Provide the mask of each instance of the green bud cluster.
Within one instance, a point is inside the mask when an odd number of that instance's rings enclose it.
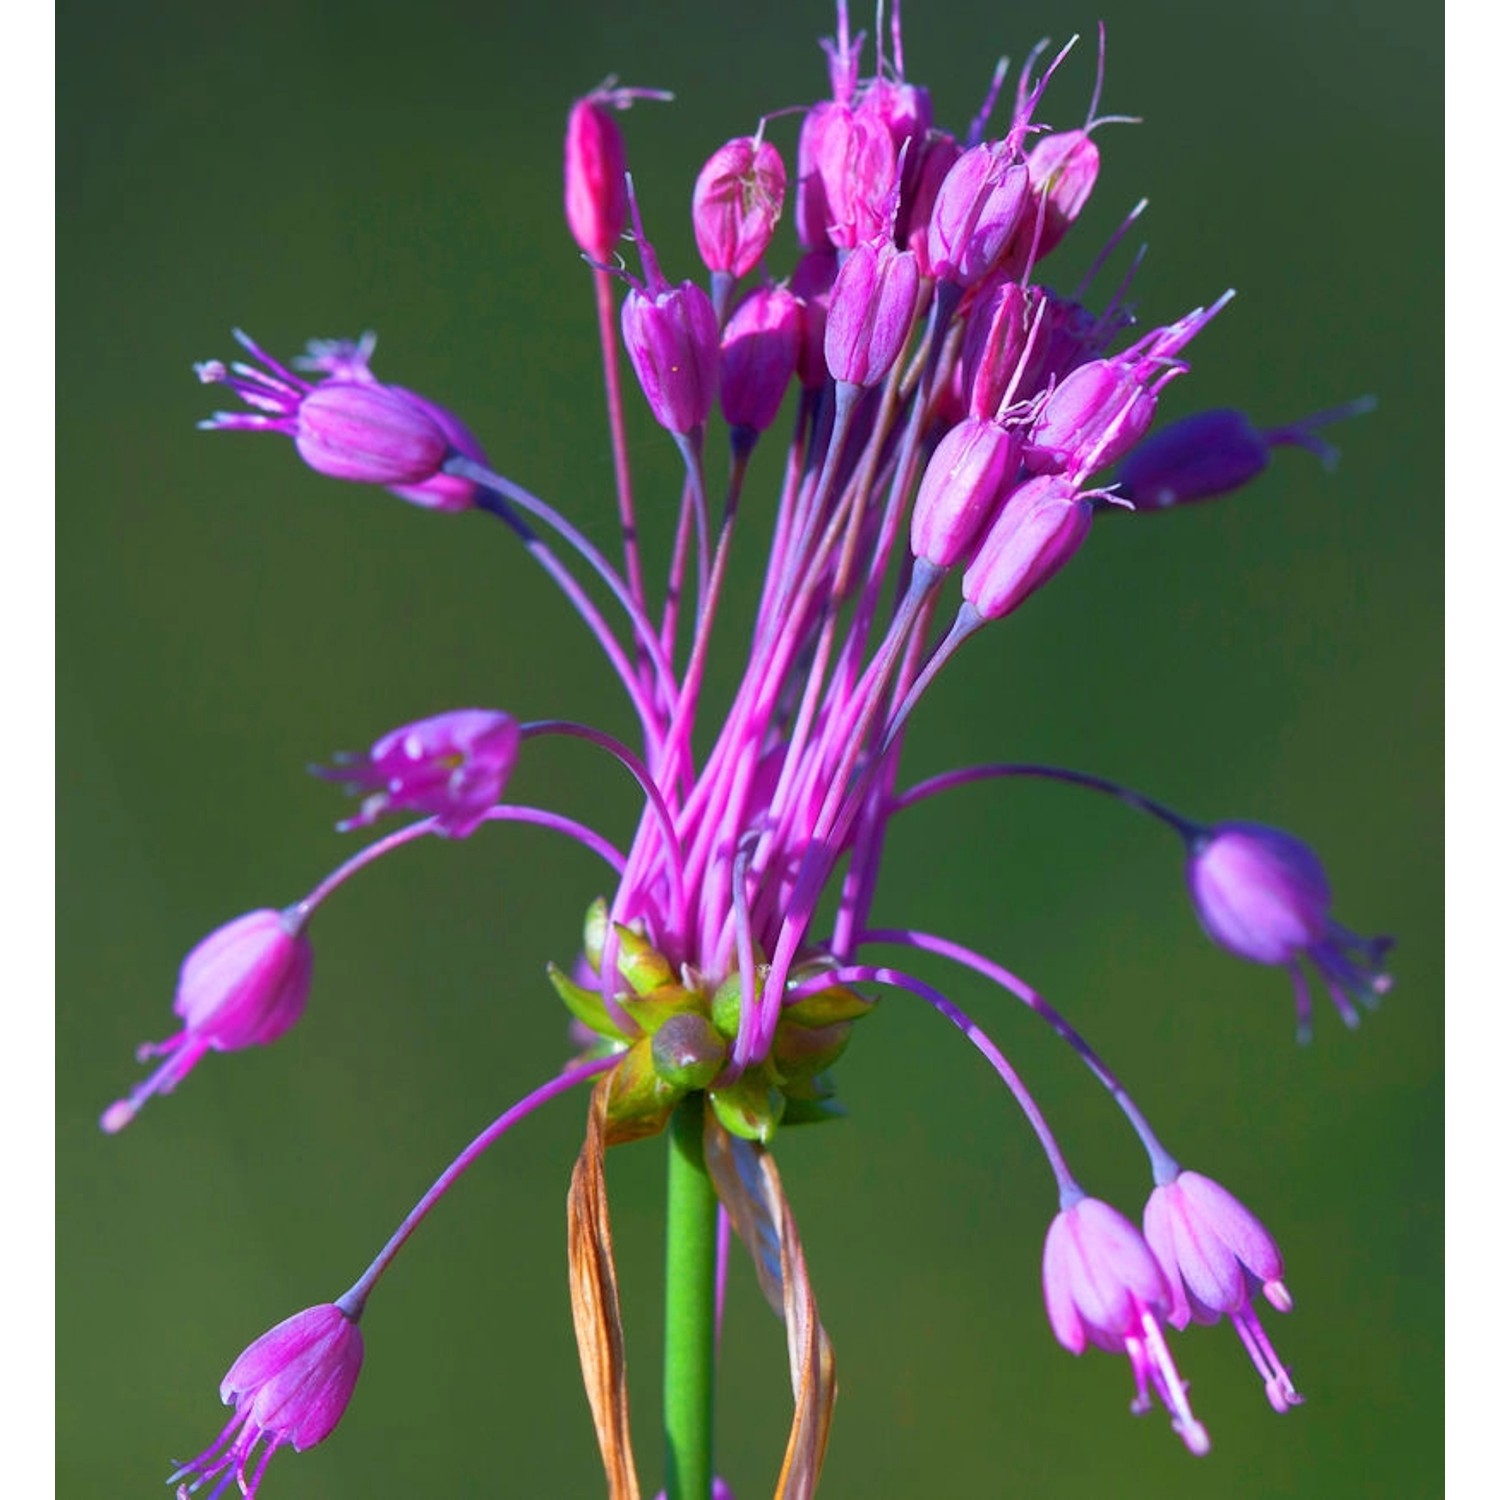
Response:
[[[853,1023],[874,1008],[874,1002],[843,987],[831,987],[796,1001],[797,970],[792,974],[789,1003],[782,1009],[769,1057],[730,1082],[714,1086],[727,1066],[741,1018],[741,977],[736,971],[713,988],[686,964],[678,973],[637,928],[611,922],[602,897],[590,906],[584,924],[584,953],[595,973],[599,973],[606,937],[612,929],[617,943],[616,967],[627,988],[615,997],[630,1026],[621,1026],[598,991],[579,984],[555,964],[547,970],[554,988],[573,1016],[601,1039],[593,1055],[624,1054],[611,1077],[608,1110],[609,1136],[612,1144],[659,1134],[679,1102],[690,1093],[703,1091],[724,1129],[744,1139],[767,1143],[780,1125],[811,1123],[841,1116],[828,1070],[847,1045]],[[819,970],[810,966],[800,976],[811,979]]]

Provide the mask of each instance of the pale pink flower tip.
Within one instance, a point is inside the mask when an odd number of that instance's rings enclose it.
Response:
[[[274,1451],[288,1443],[299,1453],[321,1442],[334,1430],[346,1409],[363,1362],[363,1338],[356,1324],[335,1304],[322,1304],[305,1310],[280,1323],[251,1344],[232,1365],[220,1386],[221,1399],[236,1412],[210,1448],[174,1473],[168,1483],[191,1480],[179,1485],[179,1495],[190,1494],[217,1478],[210,1500],[222,1493],[232,1480],[252,1500]]]
[[[1192,1453],[1202,1455],[1209,1450],[1209,1436],[1190,1408],[1186,1386],[1176,1368],[1159,1324],[1172,1300],[1168,1280],[1143,1236],[1122,1214],[1100,1200],[1084,1197],[1058,1213],[1049,1229],[1042,1254],[1044,1303],[1055,1335],[1064,1348],[1078,1355],[1090,1343],[1109,1352],[1123,1352],[1129,1357],[1138,1390],[1131,1409],[1139,1414],[1149,1409],[1152,1388],[1171,1415],[1174,1428]]]
[[[334,766],[311,768],[319,775],[346,783],[350,792],[367,792],[358,814],[338,825],[341,832],[368,825],[387,812],[413,811],[436,817],[439,832],[459,839],[474,831],[501,796],[519,755],[520,726],[512,716],[499,711],[466,709],[450,711],[395,729],[376,742],[367,754],[339,756]]]
[[[1283,1260],[1274,1239],[1253,1214],[1219,1184],[1197,1173],[1185,1170],[1171,1182],[1156,1187],[1143,1214],[1145,1237],[1170,1282],[1173,1300],[1167,1317],[1179,1330],[1192,1321],[1211,1325],[1228,1314],[1265,1385],[1268,1398],[1275,1409],[1281,1412],[1302,1401],[1264,1331],[1251,1303],[1258,1286],[1272,1306],[1283,1312],[1291,1309],[1291,1298],[1283,1281]]]
[[[170,1093],[208,1050],[228,1051],[270,1043],[292,1026],[303,1012],[310,983],[313,958],[312,947],[289,914],[263,908],[240,917],[207,936],[187,955],[180,972],[173,1008],[184,1028],[163,1042],[142,1045],[138,1058],[163,1057],[163,1064],[127,1097],[112,1104],[101,1116],[101,1128],[115,1134],[133,1119],[148,1097]]]

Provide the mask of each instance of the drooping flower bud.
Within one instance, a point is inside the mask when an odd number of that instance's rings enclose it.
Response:
[[[927,251],[934,277],[964,287],[974,286],[987,275],[1007,249],[1028,204],[1029,180],[1025,162],[1006,140],[978,145],[963,153],[945,175],[933,205]]]
[[[575,102],[569,115],[564,145],[564,204],[569,228],[584,254],[601,263],[608,261],[620,239],[626,217],[626,156],[624,142],[607,91],[598,91]]]
[[[340,832],[366,826],[388,812],[413,811],[437,818],[437,831],[462,839],[478,827],[487,811],[499,801],[520,752],[520,725],[510,715],[496,711],[469,709],[451,711],[395,729],[376,742],[367,754],[338,756],[334,767],[313,767],[316,774],[345,783],[350,792],[368,792],[357,815],[338,824]]]
[[[970,418],[959,423],[942,438],[927,465],[912,512],[911,545],[913,554],[943,570],[962,558],[1016,478],[1020,464],[1020,446],[1013,433],[993,421]]]
[[[366,332],[359,340],[331,339],[309,340],[306,353],[293,362],[300,369],[320,371],[331,381],[359,381],[378,384],[369,363],[376,343],[374,332]],[[425,508],[452,511],[467,509],[473,506],[479,487],[471,480],[441,472],[417,485],[387,485],[392,494]],[[485,465],[486,454],[474,435],[456,414],[408,388],[392,385],[387,388],[427,413],[441,429],[452,451]]]
[[[686,281],[677,286],[654,291],[631,288],[622,306],[622,335],[642,389],[657,421],[670,432],[684,435],[707,420],[717,393],[719,338],[717,322],[708,295],[694,283]]]
[[[919,288],[919,275],[914,255],[898,251],[888,239],[876,245],[860,244],[848,255],[839,271],[830,294],[825,349],[828,368],[835,379],[859,386],[878,385],[891,370],[911,331]]]
[[[785,200],[786,172],[780,154],[768,140],[741,136],[727,143],[712,154],[697,177],[692,204],[693,229],[701,257],[710,271],[738,279],[759,263],[779,221]]]
[[[1293,977],[1301,1041],[1310,1038],[1311,1002],[1298,963],[1305,956],[1321,976],[1341,1016],[1350,1027],[1358,1025],[1359,1013],[1349,995],[1372,1008],[1392,982],[1381,966],[1391,943],[1387,938],[1361,939],[1331,917],[1332,891],[1319,859],[1306,844],[1281,830],[1247,822],[1227,822],[1204,831],[1191,847],[1185,875],[1199,923],[1214,941],[1233,954],[1253,962],[1286,967]]]
[[[175,1472],[167,1482],[180,1485],[179,1495],[216,1479],[220,1481],[214,1492],[219,1495],[233,1479],[247,1500],[253,1500],[268,1462],[277,1449],[289,1444],[296,1452],[304,1451],[328,1438],[341,1419],[352,1396],[364,1357],[363,1339],[356,1323],[336,1303],[310,1307],[277,1325],[255,1341],[235,1360],[220,1386],[221,1399],[236,1412],[209,1449]]]
[[[752,291],[729,319],[722,339],[720,403],[726,420],[732,428],[744,429],[759,434],[771,426],[799,360],[803,310],[796,295],[784,288],[770,287]]]
[[[995,620],[1013,611],[1062,568],[1081,547],[1090,529],[1093,511],[1092,502],[1061,477],[1037,476],[1022,483],[1007,499],[963,579],[963,598],[982,619]]]
[[[1283,1280],[1283,1260],[1275,1241],[1259,1220],[1221,1185],[1194,1171],[1183,1171],[1154,1189],[1143,1216],[1144,1236],[1169,1282],[1172,1300],[1166,1317],[1179,1330],[1194,1322],[1212,1325],[1228,1313],[1263,1381],[1269,1403],[1280,1413],[1303,1401],[1263,1329],[1252,1303],[1255,1292],[1261,1289],[1270,1305],[1283,1313],[1291,1310],[1292,1300]]]
[[[1200,412],[1172,424],[1146,439],[1126,457],[1120,472],[1121,493],[1140,510],[1158,510],[1226,494],[1248,483],[1267,467],[1273,446],[1292,445],[1308,448],[1332,468],[1338,451],[1315,431],[1320,426],[1371,410],[1374,401],[1366,397],[1276,428],[1257,429],[1243,412],[1227,409]]]
[[[126,1098],[113,1103],[101,1117],[101,1127],[115,1134],[133,1119],[148,1097],[169,1094],[209,1050],[228,1051],[270,1043],[287,1031],[303,1013],[311,979],[313,951],[293,913],[262,909],[238,917],[200,941],[183,960],[172,1008],[184,1027],[163,1042],[141,1046],[138,1059],[163,1058],[161,1066]]]
[[[1138,1390],[1131,1409],[1139,1414],[1149,1410],[1153,1387],[1171,1416],[1174,1428],[1192,1453],[1200,1456],[1209,1450],[1209,1436],[1190,1408],[1186,1387],[1173,1362],[1159,1323],[1171,1303],[1167,1279],[1148,1245],[1134,1225],[1103,1201],[1083,1196],[1055,1217],[1046,1237],[1043,1258],[1043,1292],[1048,1317],[1058,1342],[1070,1352],[1080,1355],[1090,1342],[1107,1352],[1128,1354]]]
[[[202,428],[277,431],[292,437],[303,460],[313,469],[333,477],[388,486],[422,484],[437,475],[451,450],[447,435],[424,403],[369,378],[330,380],[314,386],[270,358],[238,329],[235,336],[264,368],[238,362],[228,367],[218,361],[201,362],[195,369],[203,383],[225,383],[255,410],[247,413],[217,413],[198,425]]]

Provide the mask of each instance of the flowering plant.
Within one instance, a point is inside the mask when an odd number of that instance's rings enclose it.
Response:
[[[363,1349],[358,1325],[370,1293],[413,1229],[476,1157],[543,1102],[590,1083],[593,1102],[570,1197],[570,1267],[580,1354],[612,1493],[638,1493],[604,1177],[605,1148],[667,1132],[670,1144],[666,1490],[673,1496],[709,1493],[716,1314],[732,1230],[787,1327],[795,1410],[777,1493],[813,1493],[834,1409],[834,1363],[795,1223],[768,1147],[784,1130],[837,1114],[830,1071],[883,990],[923,1000],[978,1049],[1019,1103],[1057,1179],[1059,1204],[1042,1256],[1044,1302],[1060,1343],[1127,1354],[1140,1408],[1158,1397],[1191,1452],[1209,1446],[1162,1330],[1230,1316],[1277,1411],[1300,1399],[1259,1322],[1253,1299],[1290,1307],[1275,1241],[1240,1202],[1169,1154],[1120,1083],[1062,1014],[994,959],[938,934],[875,924],[871,912],[889,822],[931,798],[980,780],[1045,777],[1108,795],[1182,838],[1190,897],[1209,936],[1239,957],[1289,970],[1304,1033],[1312,1013],[1311,968],[1350,1024],[1386,985],[1382,941],[1362,939],[1333,920],[1328,882],[1312,852],[1287,834],[1241,822],[1202,824],[1097,774],[1019,763],[985,763],[909,784],[899,770],[907,720],[952,656],[1062,573],[1108,507],[1149,512],[1237,489],[1285,443],[1327,452],[1317,429],[1352,406],[1269,429],[1222,411],[1152,430],[1157,400],[1226,296],[1141,334],[1126,295],[1133,267],[1093,311],[1084,300],[1134,223],[1126,219],[1073,295],[1050,289],[1039,268],[1081,216],[1098,171],[1098,92],[1082,127],[1044,134],[1038,110],[1067,49],[1030,57],[998,125],[999,78],[967,135],[940,130],[925,92],[905,79],[899,24],[879,37],[869,71],[843,16],[829,51],[830,96],[805,116],[791,173],[762,127],[710,155],[692,201],[707,287],[663,274],[632,191],[615,114],[643,93],[606,86],[575,105],[565,151],[566,212],[595,280],[621,525],[618,559],[488,458],[466,424],[424,396],[375,378],[372,341],[313,343],[295,371],[242,337],[251,361],[200,365],[201,379],[230,386],[249,410],[217,414],[208,426],[283,432],[319,473],[378,486],[431,511],[488,513],[556,583],[597,639],[639,722],[638,746],[570,721],[520,721],[500,708],[452,710],[405,725],[321,771],[362,796],[348,829],[403,810],[424,816],[369,846],[285,911],[254,911],[205,938],[184,963],[175,1004],[182,1029],[148,1050],[164,1062],[103,1118],[114,1131],[206,1054],[274,1041],[302,1014],[311,981],[310,919],[360,869],[421,837],[468,838],[489,822],[525,821],[581,843],[609,868],[610,892],[587,910],[580,955],[551,974],[579,1049],[569,1066],[497,1118],[450,1166],[348,1293],[279,1324],[235,1361],[222,1392],[237,1410],[218,1442],[174,1475],[186,1490],[256,1489],[271,1453],[327,1437],[352,1395]],[[1081,1189],[1039,1107],[988,1032],[891,950],[948,958],[993,981],[1039,1014],[1099,1078],[1141,1139],[1156,1183],[1140,1227]],[[735,563],[734,528],[760,441],[785,407],[793,430],[740,691],[720,721],[699,707],[707,658]],[[640,787],[642,820],[628,849],[561,813],[502,800],[524,747],[559,735],[583,740]],[[630,484],[617,336],[657,423],[680,447],[685,475],[664,590],[652,590],[642,555],[653,526]],[[789,195],[803,252],[785,287],[761,273]],[[627,221],[634,246],[614,262]]]

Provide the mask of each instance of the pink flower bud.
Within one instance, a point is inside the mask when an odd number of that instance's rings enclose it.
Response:
[[[1008,498],[963,579],[963,597],[981,618],[992,621],[1013,611],[1053,575],[1077,552],[1089,532],[1093,507],[1067,480],[1041,475],[1023,483]]]
[[[451,450],[450,439],[428,403],[395,387],[383,385],[355,367],[348,377],[312,385],[264,354],[243,332],[235,336],[260,363],[261,368],[239,362],[229,367],[214,360],[196,366],[201,382],[226,384],[254,410],[247,413],[217,413],[199,425],[205,428],[276,431],[291,437],[308,466],[333,477],[391,486],[423,485],[438,475]]]
[[[806,251],[793,273],[790,289],[797,298],[801,312],[801,333],[797,371],[800,381],[811,390],[821,388],[830,377],[824,352],[830,292],[839,270],[837,255],[832,249]]]
[[[823,137],[832,112],[846,107],[826,100],[814,106],[804,119],[798,140],[797,177],[794,210],[796,233],[805,250],[814,251],[829,249],[832,245],[829,235],[829,204],[819,168]]]
[[[274,1327],[250,1345],[232,1365],[220,1387],[221,1400],[236,1409],[234,1417],[210,1448],[172,1475],[168,1483],[180,1484],[179,1495],[218,1478],[217,1495],[234,1480],[248,1500],[253,1500],[267,1463],[278,1448],[288,1445],[300,1453],[329,1437],[347,1409],[363,1362],[364,1342],[356,1323],[336,1304],[324,1304],[304,1310]]]
[[[1077,478],[1104,469],[1133,447],[1149,426],[1157,406],[1155,391],[1144,384],[1152,370],[1148,363],[1131,364],[1120,356],[1086,363],[1064,378],[1045,400],[1032,427],[1025,461],[1036,472],[1065,472]]]
[[[1050,303],[1043,289],[1025,287],[1007,280],[981,298],[966,321],[961,359],[968,409],[974,416],[991,417],[997,415],[1009,390],[1012,402],[1026,400],[1040,384],[1049,337]],[[1043,322],[1019,375],[1028,340],[1038,320]]]
[[[721,408],[729,426],[761,433],[771,426],[798,362],[803,311],[796,296],[786,288],[761,288],[750,294],[730,318],[724,332],[721,349]]]
[[[833,106],[821,123],[817,146],[817,172],[821,179],[827,206],[827,237],[836,248],[848,250],[869,241],[888,226],[892,190],[896,184],[897,153],[889,131],[876,109],[863,103],[854,110]]]
[[[940,568],[949,568],[962,557],[979,531],[989,522],[1002,496],[1014,482],[1020,466],[1019,444],[1012,433],[995,422],[971,418],[958,424],[942,438],[927,465],[912,512],[911,543],[913,554]]]
[[[1011,242],[1029,200],[1029,180],[1026,165],[1006,141],[981,144],[963,153],[946,174],[933,205],[928,247],[934,277],[966,287],[977,284],[994,267]]]
[[[338,824],[340,832],[365,827],[387,812],[413,811],[436,818],[438,831],[455,838],[466,837],[480,825],[486,812],[499,801],[519,755],[520,727],[512,716],[496,711],[471,709],[451,711],[401,727],[379,739],[367,754],[339,756],[333,768],[313,767],[316,774],[345,783],[349,791],[368,793],[357,815]]]
[[[933,207],[943,181],[962,153],[957,141],[946,132],[929,132],[922,150],[915,154],[915,164],[909,185],[904,171],[900,209],[897,218],[896,242],[916,256],[919,269],[924,279],[932,279],[930,238]],[[907,163],[912,168],[913,153],[908,153]]]
[[[606,95],[592,94],[576,102],[569,114],[564,145],[564,185],[565,213],[569,228],[584,254],[599,262],[607,262],[620,238],[626,216],[626,155],[622,134]]]
[[[1035,255],[1038,260],[1054,249],[1081,214],[1096,182],[1100,168],[1100,153],[1086,130],[1075,130],[1042,137],[1026,156],[1031,186],[1031,198],[1025,224],[1017,234],[1016,243],[1030,255],[1038,212],[1042,217],[1040,236],[1036,243]]]
[[[103,1130],[114,1134],[131,1121],[149,1097],[170,1093],[209,1050],[228,1051],[271,1043],[291,1027],[303,1012],[310,984],[313,950],[291,914],[264,909],[245,914],[207,936],[191,950],[182,964],[172,1008],[184,1027],[165,1041],[141,1046],[139,1058],[162,1057],[164,1063],[126,1098],[113,1103],[100,1119]]]
[[[300,455],[309,466],[331,477],[384,485],[416,485],[436,475],[449,452],[448,438],[429,412],[391,388],[374,384],[329,382],[314,388],[300,404],[295,442]]]
[[[1204,831],[1191,848],[1186,870],[1188,888],[1199,921],[1210,938],[1236,956],[1254,962],[1287,967],[1293,977],[1301,1040],[1310,1038],[1311,1001],[1298,963],[1305,957],[1317,971],[1347,1026],[1357,1025],[1360,1014],[1349,996],[1372,1008],[1392,982],[1382,968],[1390,939],[1363,939],[1331,918],[1332,891],[1321,863],[1312,849],[1285,831],[1248,822],[1228,822]]]
[[[824,348],[828,367],[835,379],[864,387],[878,384],[889,373],[909,335],[915,312],[920,279],[915,259],[909,252],[898,252],[887,239],[878,245],[860,244],[844,260],[831,291]]]
[[[770,142],[743,136],[727,143],[710,157],[697,178],[692,203],[693,228],[701,257],[710,271],[740,278],[760,261],[780,218],[786,191],[786,171],[779,153]]]
[[[644,393],[656,420],[667,430],[677,434],[689,433],[706,420],[717,394],[719,335],[716,318],[707,293],[689,281],[654,293],[633,288],[625,297],[622,309],[622,336]]]

